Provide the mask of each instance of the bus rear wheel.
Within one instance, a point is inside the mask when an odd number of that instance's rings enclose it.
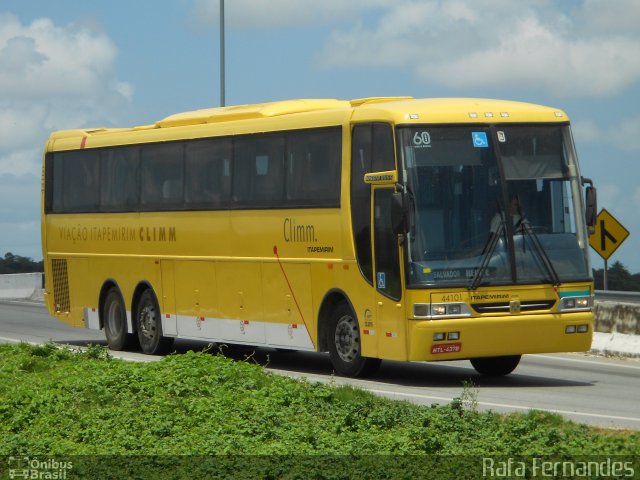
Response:
[[[112,350],[120,351],[134,348],[136,345],[136,335],[127,333],[127,318],[125,305],[119,290],[113,286],[106,294],[103,306],[103,321],[105,334],[107,341],[108,347]]]
[[[168,353],[173,344],[174,338],[163,336],[161,315],[158,303],[156,297],[151,289],[147,289],[141,294],[136,313],[136,328],[141,348],[143,353],[152,355]]]
[[[355,315],[347,304],[341,303],[334,311],[331,317],[328,332],[327,342],[329,349],[329,356],[336,373],[342,376],[353,377],[365,376],[373,374],[379,367],[382,360],[378,359],[365,357],[361,356],[361,337],[358,323]]]
[[[475,358],[470,360],[472,365],[477,372],[485,376],[495,377],[508,375],[515,370],[519,363],[522,355],[515,355],[513,356],[505,356],[493,357]]]

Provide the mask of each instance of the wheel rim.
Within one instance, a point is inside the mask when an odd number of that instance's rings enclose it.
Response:
[[[155,338],[157,331],[156,312],[154,307],[150,304],[146,304],[141,310],[139,316],[139,326],[141,332],[145,338],[151,340]]]
[[[360,339],[357,322],[352,316],[345,316],[341,317],[336,326],[335,335],[335,342],[336,350],[340,358],[346,362],[352,362],[360,355]]]
[[[107,322],[109,331],[115,336],[119,335],[123,327],[123,321],[122,323],[123,313],[123,309],[119,302],[114,301],[109,304],[107,315]]]

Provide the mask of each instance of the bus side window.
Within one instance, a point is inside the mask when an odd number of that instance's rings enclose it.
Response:
[[[182,142],[166,144],[153,144],[141,146],[141,210],[174,210],[183,208],[183,176],[184,146]]]
[[[240,205],[250,208],[257,208],[280,207],[284,201],[284,137],[280,135],[270,135],[268,136],[248,136],[236,138],[234,145],[233,198]]]
[[[372,139],[371,124],[353,126],[352,134],[351,171],[351,200],[352,226],[357,260],[362,274],[369,283],[373,284],[373,274],[371,244],[371,186],[363,182],[364,174],[371,171],[371,159]]]
[[[376,283],[379,292],[395,300],[401,299],[401,283],[398,240],[393,231],[390,207],[391,203],[391,197],[394,192],[394,188],[383,188],[375,190],[375,204],[374,208],[375,214],[374,237],[375,235],[375,256],[377,277],[385,279]]]
[[[373,148],[372,152],[373,156],[372,163],[372,171],[386,171],[395,170],[395,161],[393,135],[390,125],[381,123],[375,123],[373,126],[372,136],[373,140]]]
[[[102,211],[134,211],[138,210],[139,192],[139,147],[114,147],[102,151],[100,160],[101,168],[100,176],[101,184],[100,206]]]
[[[99,155],[97,151],[87,150],[54,154],[54,180],[57,194],[54,198],[54,211],[61,212],[84,212],[95,211],[98,206],[98,200],[99,185],[98,181],[99,161]]]
[[[185,154],[185,203],[187,208],[196,209],[219,209],[228,205],[230,198],[231,188],[230,163],[232,148],[231,138],[218,138],[187,143]]]
[[[341,128],[331,128],[318,130],[297,132],[290,132],[287,137],[286,178],[286,199],[288,204],[295,206],[310,206],[337,207],[340,203],[341,144]]]

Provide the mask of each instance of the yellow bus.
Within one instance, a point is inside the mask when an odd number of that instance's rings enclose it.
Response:
[[[595,218],[595,189],[580,174],[567,114],[557,109],[517,102],[480,99],[414,99],[410,97],[382,97],[351,100],[309,99],[215,108],[177,114],[147,126],[53,132],[45,148],[42,186],[42,241],[46,276],[45,301],[52,316],[73,326],[104,331],[110,349],[140,349],[149,355],[169,351],[175,338],[329,353],[335,372],[348,377],[373,373],[382,360],[425,361],[468,359],[481,375],[506,375],[515,369],[523,353],[585,351],[591,347],[593,293],[587,233]]]

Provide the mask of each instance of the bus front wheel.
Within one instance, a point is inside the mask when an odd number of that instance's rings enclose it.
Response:
[[[470,359],[470,361],[475,370],[482,375],[495,377],[507,375],[514,371],[521,359],[521,355],[510,356],[488,357]]]
[[[361,354],[361,339],[359,327],[355,315],[347,304],[341,303],[334,311],[331,317],[328,332],[327,342],[329,349],[329,356],[336,373],[343,376],[352,377],[365,376],[373,374],[380,367],[381,359],[363,357]]]
[[[161,314],[157,300],[153,292],[149,288],[141,294],[136,313],[136,328],[141,348],[144,354],[163,354],[168,352],[173,344],[173,338],[163,336]]]
[[[136,341],[136,335],[127,333],[127,318],[125,305],[121,295],[118,289],[113,287],[106,294],[103,306],[103,321],[105,334],[108,346],[112,350],[120,351],[135,347]]]

